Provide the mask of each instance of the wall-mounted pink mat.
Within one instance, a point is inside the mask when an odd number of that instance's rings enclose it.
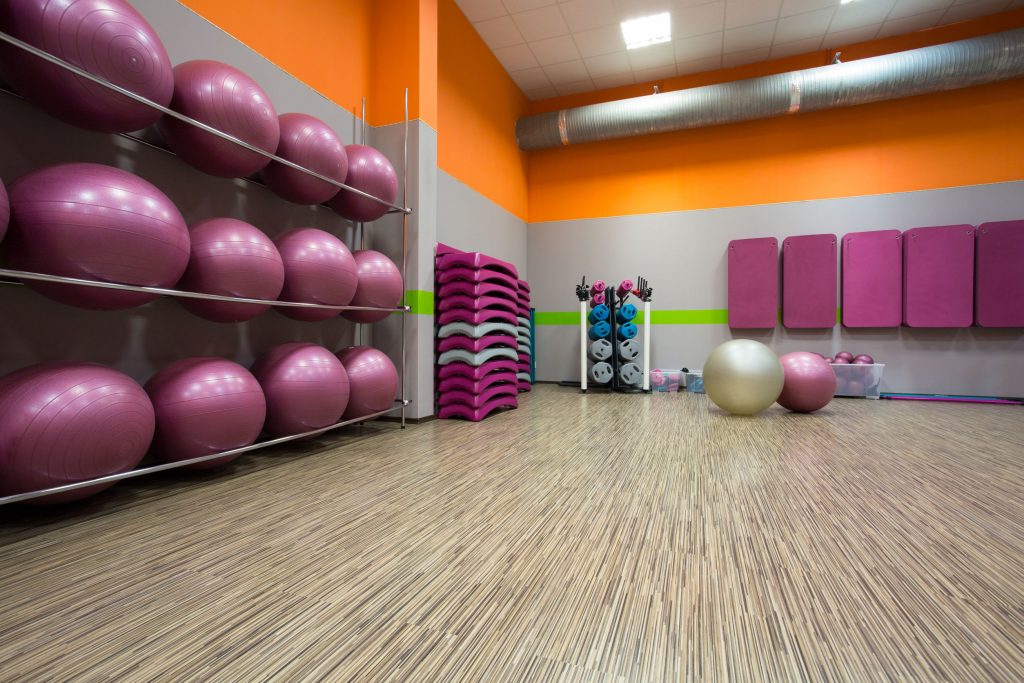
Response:
[[[443,419],[460,418],[477,422],[482,420],[494,411],[503,408],[517,408],[519,404],[515,396],[498,396],[479,408],[474,408],[458,403],[441,407],[438,412],[438,418]]]
[[[1024,220],[985,223],[978,227],[976,239],[976,322],[981,327],[1024,327]]]
[[[517,341],[514,337],[505,335],[490,335],[477,338],[473,338],[462,336],[451,336],[438,341],[437,350],[441,353],[455,349],[462,349],[476,354],[487,348],[503,346],[517,350]]]
[[[436,321],[440,326],[455,322],[463,322],[475,325],[498,321],[519,324],[515,313],[507,310],[497,309],[470,310],[461,308],[439,311]]]
[[[975,230],[972,225],[956,225],[915,228],[905,231],[903,235],[904,266],[903,271],[903,323],[910,327],[951,328],[969,327],[973,324],[975,244]]]
[[[842,259],[842,317],[844,326],[864,328],[879,327],[899,327],[902,321],[902,240],[900,230],[882,230],[846,234],[841,239]]]
[[[757,238],[730,241],[728,248],[728,319],[730,328],[759,329],[774,328],[777,320],[778,300],[778,241],[774,238]]]
[[[497,397],[504,396],[514,396],[518,394],[518,386],[516,382],[512,384],[496,384],[489,387],[478,394],[465,391],[455,390],[440,393],[438,397],[438,405],[443,406],[455,404],[462,404],[474,408],[479,408]]]
[[[454,281],[481,282],[492,282],[505,284],[511,288],[516,287],[517,281],[510,275],[499,271],[483,269],[475,269],[463,267],[454,267],[441,271],[436,271],[435,275],[438,283],[442,284]]]
[[[515,349],[503,347],[491,347],[475,353],[462,349],[454,349],[446,351],[440,354],[437,363],[439,365],[444,365],[454,362],[459,362],[477,366],[496,359],[508,359],[514,362],[519,360]]]
[[[487,269],[506,273],[518,280],[518,271],[514,265],[496,258],[477,252],[466,252],[464,253],[447,253],[441,256],[436,265],[437,270],[445,270],[452,267],[466,267],[476,269]]]
[[[451,296],[462,295],[476,298],[484,296],[497,296],[508,300],[518,305],[518,299],[517,290],[501,283],[489,282],[474,283],[467,281],[452,281],[440,285],[436,292],[436,298],[446,298]]]
[[[518,370],[516,360],[506,359],[495,359],[476,366],[460,362],[456,362],[440,367],[437,373],[438,379],[442,380],[450,377],[459,376],[465,377],[477,382],[492,373],[509,372],[514,373]]]
[[[463,295],[452,295],[454,296],[444,297],[439,299],[438,310],[445,311],[456,308],[476,311],[493,308],[515,313],[517,309],[516,303],[508,299],[491,296],[472,297]]]
[[[799,329],[811,329],[830,328],[836,324],[838,238],[834,233],[787,237],[782,246],[783,282],[782,287],[783,307],[783,324],[786,328]]]
[[[487,388],[495,384],[504,383],[513,384],[518,382],[517,374],[511,371],[494,371],[487,374],[478,380],[474,380],[466,376],[456,375],[441,379],[437,384],[437,392],[441,393],[455,390],[478,394]]]

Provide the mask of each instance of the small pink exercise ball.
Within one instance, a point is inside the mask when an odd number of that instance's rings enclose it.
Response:
[[[854,356],[852,353],[845,351],[841,351],[835,354],[835,358],[837,362],[841,359],[848,363],[853,361]]]
[[[178,360],[164,367],[151,378],[144,387],[154,406],[156,422],[153,450],[156,456],[164,462],[174,462],[240,448],[252,444],[260,434],[266,417],[266,401],[259,383],[247,369],[226,359],[206,357]],[[189,469],[207,469],[226,464],[235,459],[236,455],[189,465]]]
[[[833,364],[850,364],[850,359],[845,357],[841,357],[837,355],[832,361]]]
[[[53,362],[25,368],[0,379],[0,495],[8,495],[60,486],[128,471],[137,466],[149,448],[154,432],[154,410],[146,393],[132,378],[104,366],[87,363]],[[34,504],[60,503],[82,499],[112,486],[112,481],[30,500]]]
[[[1,242],[6,234],[8,226],[10,214],[9,198],[2,179],[0,179],[0,240]]]
[[[273,347],[258,358],[252,368],[252,372],[262,387],[267,401],[267,415],[265,430],[272,438],[301,433],[337,423],[349,404],[350,386],[346,370],[337,357],[328,350],[312,343],[292,342]]]
[[[398,182],[396,171],[386,156],[374,148],[363,145],[348,145],[346,149],[348,156],[349,166],[345,184],[373,196],[394,204],[397,198]],[[343,189],[330,202],[330,206],[343,217],[353,221],[369,222],[381,217],[390,209],[386,205]]]
[[[874,364],[874,359],[870,355],[864,354],[859,354],[852,359],[852,364]]]
[[[383,411],[393,406],[397,395],[399,383],[398,372],[389,357],[381,351],[367,346],[356,346],[343,349],[337,355],[347,372],[351,388],[349,403],[343,417],[347,420],[354,419]]]
[[[346,245],[336,237],[324,231],[312,228],[299,228],[287,232],[277,237],[275,243],[283,260],[285,272],[285,283],[279,299],[283,301],[343,306],[349,304],[356,292],[358,281],[356,261]],[[278,306],[277,310],[285,316],[302,321],[320,321],[339,315],[338,310]]]
[[[345,146],[333,129],[320,119],[301,113],[287,113],[279,117],[281,136],[275,155],[341,183],[345,182],[348,170],[348,157]],[[275,161],[272,161],[261,173],[263,180],[270,189],[284,199],[299,204],[320,204],[335,196],[341,188]]]
[[[16,269],[97,281],[166,288],[174,287],[186,269],[190,248],[189,232],[183,218],[171,200],[152,184],[128,172],[109,166],[87,163],[73,163],[52,166],[34,171],[18,179],[10,188],[11,220],[5,248],[11,266]],[[109,310],[129,308],[152,301],[158,295],[84,286],[27,281],[28,286],[44,295],[67,304],[94,309]]]
[[[173,87],[172,66],[165,48],[151,25],[127,2],[119,0],[7,0],[0,3],[0,30],[127,90],[164,106],[170,103]],[[76,126],[102,132],[130,132],[146,128],[160,117],[159,111],[39,58],[8,43],[0,43],[0,75],[25,98],[49,114]]]
[[[200,222],[191,227],[191,254],[188,267],[178,285],[181,290],[233,297],[269,300],[277,300],[284,285],[284,264],[273,241],[261,231],[246,222],[230,218],[212,218]],[[239,322],[251,319],[267,310],[271,306],[265,305],[181,298],[182,305],[197,316],[216,322]]]
[[[373,250],[357,250],[353,255],[356,263],[358,275],[358,286],[350,305],[357,306],[394,308],[402,301],[403,285],[401,273],[393,261],[383,254]],[[344,311],[343,315],[346,319],[359,323],[374,323],[385,319],[390,315],[390,311]]]
[[[256,82],[243,72],[227,64],[210,60],[193,60],[174,66],[174,94],[170,104],[171,109],[273,154],[279,145],[280,127],[276,112],[268,96]],[[171,149],[191,165],[208,174],[221,177],[246,177],[265,167],[269,162],[268,158],[165,114],[158,122],[159,131]]]
[[[782,392],[777,400],[780,405],[794,412],[812,412],[826,406],[835,395],[837,382],[835,374],[830,365],[817,354],[806,352],[791,352],[780,357],[784,375],[784,384]]]

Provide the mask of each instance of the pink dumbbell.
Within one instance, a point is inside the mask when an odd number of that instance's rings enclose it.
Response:
[[[605,281],[601,280],[597,280],[591,285],[590,292],[592,296],[604,292],[607,286]]]
[[[606,303],[606,296],[604,292],[600,292],[593,295],[591,299],[590,304],[591,308],[596,306],[601,305]]]
[[[628,279],[624,279],[618,286],[617,291],[617,295],[621,298],[631,293],[634,287],[634,283]]]

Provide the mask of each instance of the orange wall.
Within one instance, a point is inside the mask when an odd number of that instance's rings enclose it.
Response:
[[[404,89],[409,88],[410,119],[421,119],[432,126],[437,127],[437,0],[376,0],[372,2],[370,93],[367,116],[369,122],[375,126],[386,125],[402,121],[404,117]]]
[[[528,213],[527,174],[526,155],[518,149],[514,136],[515,121],[527,112],[527,100],[496,59],[452,0],[438,0],[438,165],[443,170],[525,221]]]
[[[1020,125],[1024,94],[1024,80],[1019,80],[856,107],[746,123],[533,152],[529,159],[529,218],[531,222],[733,206],[904,191],[1024,179],[1024,126]],[[843,48],[843,58],[848,60],[953,40],[1024,25],[1024,10],[959,25]],[[666,80],[664,91],[826,64],[830,55],[823,52],[760,64]],[[650,93],[650,84],[533,103],[531,113]]]
[[[371,0],[303,0],[299,2],[275,2],[255,3],[250,0],[181,0],[184,4],[334,102],[356,115],[360,112],[362,97],[368,96],[370,88],[370,64]]]

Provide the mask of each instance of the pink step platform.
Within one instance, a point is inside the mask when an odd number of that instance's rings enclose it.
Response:
[[[495,398],[478,408],[473,408],[459,403],[443,406],[438,410],[438,417],[442,419],[460,418],[475,422],[479,422],[496,410],[503,408],[518,408],[518,401],[515,396],[503,395]]]
[[[501,346],[517,349],[517,339],[511,336],[496,334],[476,338],[461,336],[452,336],[440,340],[437,345],[437,351],[441,353],[455,349],[462,349],[476,354],[487,348]]]
[[[477,311],[484,309],[496,309],[505,310],[515,314],[517,308],[515,303],[511,300],[500,297],[489,296],[473,297],[462,295],[456,295],[441,299],[437,309],[443,312],[452,309],[463,309]]]

